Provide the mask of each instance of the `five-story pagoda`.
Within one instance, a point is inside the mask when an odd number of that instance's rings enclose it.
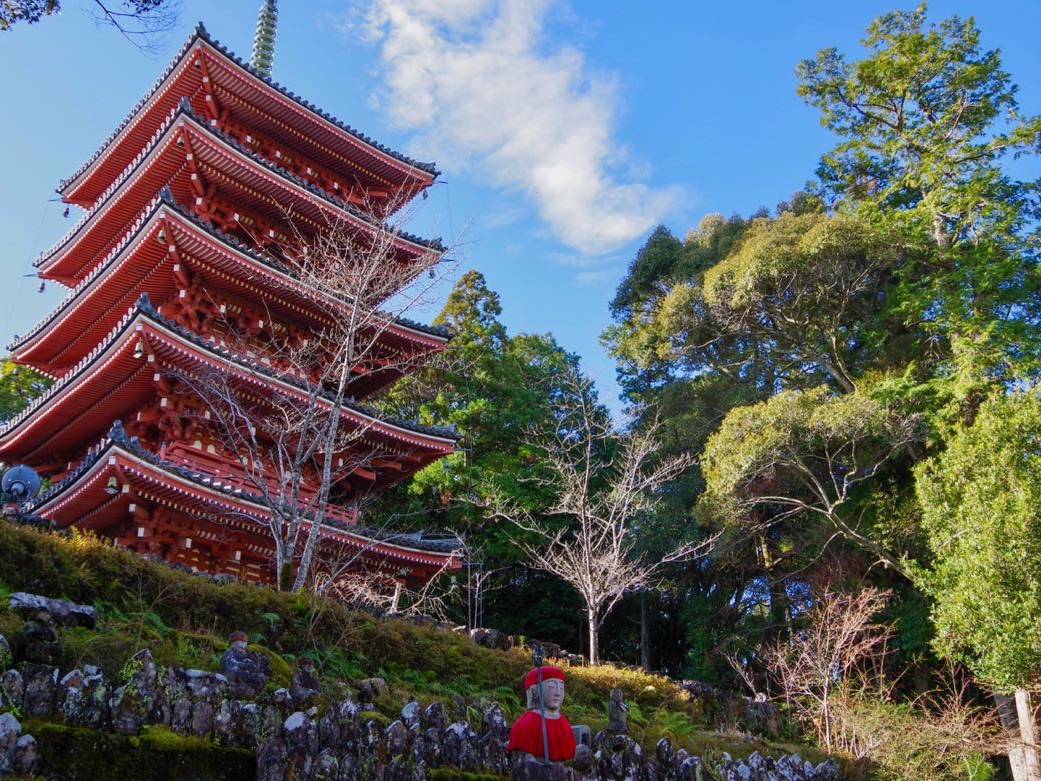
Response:
[[[40,276],[71,288],[63,303],[11,348],[15,359],[54,378],[54,385],[0,432],[0,459],[30,464],[53,482],[28,510],[59,524],[94,531],[136,551],[199,570],[263,582],[275,581],[278,560],[293,566],[317,550],[400,583],[416,584],[459,564],[458,540],[374,532],[358,526],[358,499],[404,478],[454,449],[454,431],[380,417],[361,403],[446,346],[445,332],[379,312],[387,296],[440,258],[441,244],[387,228],[391,214],[433,183],[437,171],[373,142],[268,79],[270,36],[263,36],[264,13],[251,67],[212,40],[201,25],[141,102],[86,164],[59,187],[63,200],[86,209],[85,217],[37,261]],[[326,279],[350,274],[359,258],[382,269],[380,283],[357,290],[323,286]],[[266,425],[279,416],[295,423],[279,431]],[[338,360],[344,369],[339,384],[327,374]],[[306,421],[325,421],[326,430],[308,428]],[[325,437],[329,447],[302,447]],[[351,341],[352,356],[337,352]],[[322,253],[339,242],[341,252]]]

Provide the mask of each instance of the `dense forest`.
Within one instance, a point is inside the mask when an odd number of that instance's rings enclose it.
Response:
[[[454,334],[439,362],[397,384],[379,404],[391,415],[458,428],[460,449],[364,508],[369,526],[455,531],[467,542],[464,572],[411,599],[416,610],[435,608],[463,623],[552,642],[587,656],[772,698],[826,751],[871,759],[886,779],[991,779],[1003,753],[1016,781],[1041,779],[1035,736],[1041,666],[1041,406],[1037,388],[1041,363],[1038,180],[1019,179],[1041,147],[1041,119],[1017,114],[1016,85],[969,18],[930,22],[923,7],[880,17],[868,28],[859,60],[827,48],[798,65],[799,94],[840,142],[823,154],[804,190],[750,216],[709,214],[682,236],[660,225],[635,256],[609,305],[613,323],[600,338],[616,361],[626,418],[615,420],[575,356],[548,334],[509,334],[499,298],[477,271],[461,275],[435,322]],[[43,387],[40,378],[9,363],[0,379],[0,406],[8,417]]]
[[[828,48],[798,65],[799,93],[841,142],[825,154],[805,190],[751,216],[709,214],[682,238],[660,225],[636,255],[610,304],[614,324],[601,336],[616,361],[628,419],[616,427],[573,356],[547,335],[506,333],[498,296],[475,271],[461,277],[437,320],[455,333],[448,360],[395,391],[387,405],[425,421],[456,424],[465,448],[384,501],[388,521],[448,528],[465,534],[473,565],[460,591],[474,621],[514,633],[549,639],[592,656],[767,694],[785,703],[828,750],[883,753],[894,768],[920,750],[937,760],[927,778],[978,777],[959,764],[982,746],[999,751],[1004,739],[988,731],[995,702],[1005,725],[1033,729],[1032,689],[1041,675],[1039,528],[1041,408],[1035,387],[1039,370],[1038,183],[1014,176],[1041,143],[1041,119],[1018,116],[1015,84],[969,18],[928,23],[924,8],[882,16],[868,29],[861,60]],[[654,501],[622,506],[641,479]],[[566,560],[546,554],[562,543],[581,553]],[[1031,759],[1011,751],[1017,778]]]

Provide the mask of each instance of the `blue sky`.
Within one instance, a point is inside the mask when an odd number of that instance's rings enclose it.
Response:
[[[609,320],[608,303],[636,250],[657,223],[682,236],[708,212],[746,214],[785,199],[811,176],[818,158],[834,142],[795,93],[795,65],[823,47],[836,46],[855,58],[865,26],[879,13],[912,6],[874,0],[706,3],[701,0],[638,3],[615,0],[282,0],[273,72],[274,79],[382,143],[438,164],[443,174],[409,227],[415,233],[443,236],[461,262],[455,276],[476,267],[503,299],[503,319],[511,332],[552,332],[566,349],[579,353],[609,403],[616,395],[613,366],[597,343]],[[64,218],[53,189],[84,162],[146,92],[200,19],[225,46],[248,59],[259,0],[181,0],[178,24],[151,58],[90,17],[90,0],[65,0],[64,14],[0,34],[0,70],[4,75],[0,146],[6,153],[0,191],[0,262],[7,276],[0,288],[0,338],[9,343],[55,306],[65,292],[51,284],[40,294],[31,263],[69,228],[79,212]],[[1005,68],[1020,86],[1021,114],[1041,114],[1040,3],[1035,0],[992,0],[986,3],[931,2],[930,18],[975,15],[985,48],[1001,48]],[[410,314],[429,321],[437,309]]]

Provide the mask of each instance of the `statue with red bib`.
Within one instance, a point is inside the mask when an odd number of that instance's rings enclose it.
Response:
[[[540,660],[536,656],[536,667],[527,673],[524,680],[528,709],[514,724],[511,729],[507,748],[514,766],[530,760],[546,764],[571,761],[575,756],[576,744],[571,725],[561,711],[565,690],[565,672],[558,667],[539,665]]]

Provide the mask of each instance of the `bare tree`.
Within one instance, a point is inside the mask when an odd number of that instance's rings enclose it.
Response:
[[[840,752],[898,772],[903,777],[935,781],[966,774],[966,765],[999,748],[994,738],[994,715],[972,703],[966,691],[966,680],[957,670],[948,670],[948,686],[899,705],[894,694],[895,686],[884,676],[892,627],[876,620],[888,601],[889,592],[868,588],[856,593],[822,592],[790,636],[758,648],[750,656],[729,655],[727,659],[753,692],[765,687],[771,699],[785,704],[789,712],[816,734],[820,747],[831,753]],[[765,679],[755,674],[757,667],[765,673]]]
[[[833,750],[831,704],[834,691],[854,674],[868,666],[879,666],[892,631],[888,626],[873,621],[885,605],[890,593],[868,588],[856,594],[842,594],[824,591],[806,617],[803,626],[791,636],[759,649],[758,659],[766,669],[768,686],[774,698],[782,700],[790,711],[815,730],[819,741],[829,751]],[[755,688],[745,661],[732,656],[728,659],[751,687]]]
[[[447,622],[449,604],[457,590],[457,584],[452,583],[445,588],[439,577],[435,576],[415,588],[409,588],[386,573],[358,566],[362,553],[356,550],[342,550],[324,560],[321,572],[315,575],[312,589],[314,593],[366,608],[374,608],[395,614],[410,616],[429,616]],[[438,575],[443,574],[447,568],[446,564]]]
[[[89,11],[99,23],[112,26],[131,43],[147,54],[156,53],[161,47],[161,36],[174,28],[179,10],[179,0],[122,0],[118,5],[110,0],[95,0]],[[22,0],[15,2],[5,1],[0,4],[0,31],[7,30],[17,22],[35,23],[45,16],[60,14],[62,9],[60,0]]]
[[[535,567],[561,577],[579,593],[586,607],[590,664],[599,664],[599,632],[604,620],[625,593],[654,586],[667,563],[694,558],[707,552],[713,540],[682,543],[653,562],[637,552],[639,526],[656,504],[656,493],[695,462],[690,454],[655,460],[657,424],[624,436],[615,431],[605,410],[596,403],[590,379],[576,373],[564,381],[565,395],[556,402],[556,424],[554,430],[535,435],[536,443],[545,453],[546,476],[534,478],[550,490],[554,499],[541,516],[500,499],[492,511],[514,522],[520,529],[537,534],[542,542],[523,546]],[[557,517],[568,522],[555,528],[546,520]]]
[[[382,372],[408,373],[426,358],[423,350],[388,350],[384,336],[400,316],[422,305],[443,276],[442,249],[433,248],[403,256],[400,212],[391,224],[375,218],[395,212],[394,208],[373,210],[373,229],[364,229],[346,220],[328,225],[309,236],[297,235],[270,250],[281,257],[286,269],[284,297],[305,303],[309,325],[291,322],[284,312],[245,312],[210,298],[204,290],[185,297],[195,319],[212,316],[211,338],[226,350],[227,360],[219,370],[199,373],[175,372],[172,379],[204,404],[192,422],[206,429],[241,465],[240,476],[270,511],[269,530],[274,543],[276,572],[280,588],[304,589],[312,575],[323,522],[350,521],[340,506],[347,496],[356,509],[366,479],[372,480],[376,469],[399,463],[400,456],[381,446],[365,416],[348,414],[357,383]]]

